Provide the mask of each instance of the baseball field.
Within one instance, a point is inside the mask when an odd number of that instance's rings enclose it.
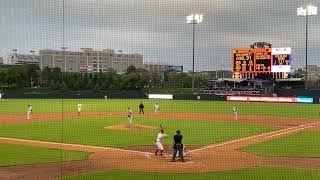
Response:
[[[155,100],[128,100],[68,99],[60,100],[42,99],[0,99],[0,177],[6,179],[140,179],[289,179],[320,179],[320,119],[319,115],[320,105],[313,104],[238,103],[213,101]],[[186,156],[186,162],[170,162],[172,140],[176,130],[181,130]],[[168,136],[163,142],[165,147],[164,156],[155,155],[155,140],[160,128],[160,123]],[[133,126],[128,127],[127,110],[130,106],[133,110]],[[30,103],[32,107],[32,118],[27,121],[27,107]],[[234,104],[239,108],[239,119],[235,118],[232,111]],[[138,113],[140,101],[144,103],[145,109],[144,115]],[[155,115],[153,107],[157,101],[160,105],[160,113]],[[81,102],[83,111],[77,115],[77,106]]]

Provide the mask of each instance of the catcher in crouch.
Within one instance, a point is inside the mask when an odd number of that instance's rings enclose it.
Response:
[[[160,149],[160,156],[164,155],[163,154],[164,149],[162,143],[161,144],[162,139],[166,138],[167,136],[164,132],[163,128],[162,130],[161,128],[160,131],[158,134],[156,141],[155,140],[157,148],[155,152],[155,155],[157,155]]]

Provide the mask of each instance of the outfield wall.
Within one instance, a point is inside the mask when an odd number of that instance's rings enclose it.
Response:
[[[106,98],[119,99],[142,99],[146,98],[146,94],[142,91],[126,90],[121,90],[115,91],[117,90],[113,91],[104,91],[106,92],[98,91],[59,91],[37,92],[17,92],[13,91],[7,92],[3,92],[2,98],[11,99],[77,99],[81,98],[86,99],[102,99]]]
[[[319,99],[320,97],[320,91],[319,89],[315,90],[303,89],[275,89],[275,93],[279,96],[300,96],[311,97]]]
[[[10,99],[106,99],[147,99],[149,94],[141,90],[113,90],[111,91],[52,91],[34,92],[30,92],[8,91],[2,92],[1,98]],[[320,90],[294,90],[290,89],[278,91],[278,97],[274,97],[266,96],[268,97],[254,96],[233,96],[235,97],[232,101],[228,96],[216,95],[192,95],[188,94],[184,95],[178,94],[173,94],[173,99],[180,100],[203,100],[222,101],[257,102],[273,102],[296,103],[319,103],[320,94]],[[312,98],[313,102],[309,99]]]

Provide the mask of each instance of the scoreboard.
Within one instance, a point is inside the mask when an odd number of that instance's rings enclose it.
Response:
[[[292,58],[291,53],[291,48],[272,48],[272,62],[273,60],[272,67],[272,72],[279,73],[279,72],[281,73],[285,72],[286,73],[290,73],[291,71],[291,62]]]
[[[239,75],[242,74],[246,74],[249,76],[253,74],[268,73],[290,73],[291,69],[291,48],[287,47],[288,48],[252,48],[232,49],[232,59],[233,57],[232,68],[233,74]]]
[[[291,57],[290,59],[291,55],[287,54],[282,54],[280,55],[273,55],[273,65],[290,65]]]
[[[268,48],[264,49],[256,49],[255,54],[255,72],[271,72],[272,57],[271,52],[271,48]]]
[[[250,49],[241,49],[237,50],[233,50],[233,68],[234,72],[250,72],[254,70],[254,55]]]
[[[271,48],[267,48],[263,49],[234,49],[232,50],[233,64],[233,72],[242,73],[250,73],[271,72],[272,60]]]

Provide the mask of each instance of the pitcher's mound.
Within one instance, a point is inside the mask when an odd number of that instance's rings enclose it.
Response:
[[[143,125],[135,124],[130,126],[126,124],[119,124],[121,125],[116,125],[104,127],[106,129],[118,130],[129,131],[141,131],[150,130],[154,130],[158,129],[158,127],[152,126]]]

